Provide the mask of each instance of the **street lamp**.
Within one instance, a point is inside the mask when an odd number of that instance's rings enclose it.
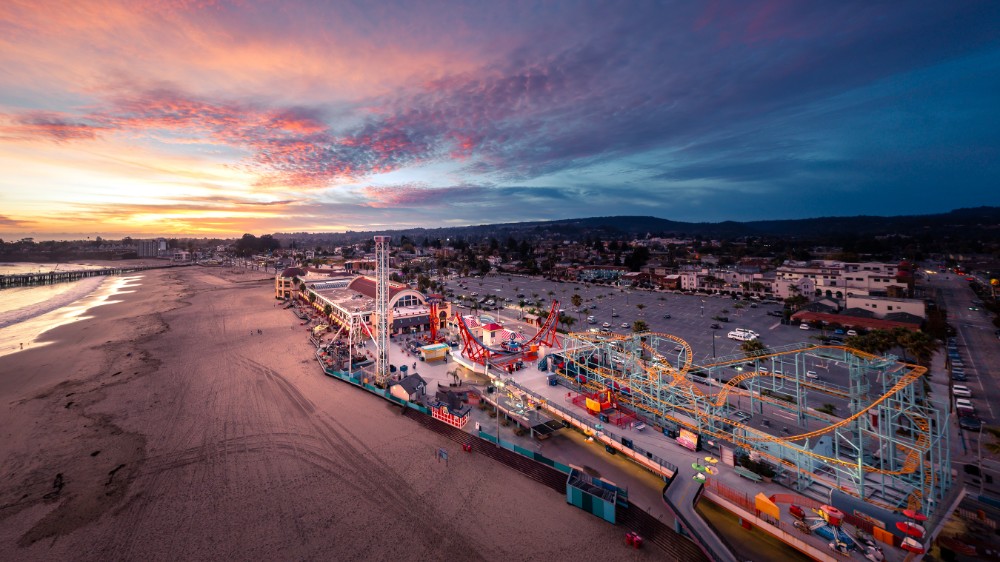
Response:
[[[716,338],[716,331],[714,328],[712,331],[712,341],[713,355],[713,359],[717,358],[716,357],[716,346],[715,342]]]

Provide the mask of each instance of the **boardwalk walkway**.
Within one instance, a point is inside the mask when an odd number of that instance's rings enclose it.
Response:
[[[192,264],[167,264],[163,265],[141,265],[125,267],[67,271],[57,271],[42,273],[0,275],[0,289],[9,288],[35,286],[74,281],[91,277],[127,274],[145,270],[187,266]]]

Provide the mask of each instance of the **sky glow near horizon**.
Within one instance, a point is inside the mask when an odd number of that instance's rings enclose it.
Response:
[[[1000,204],[1000,33],[1000,2],[705,2],[613,3],[553,2],[261,2],[253,0],[82,0],[74,2],[6,0],[0,11],[0,238],[151,235],[233,236],[254,233],[445,226],[615,215],[651,215],[686,221],[752,220],[859,214],[886,215],[937,213],[960,207]]]

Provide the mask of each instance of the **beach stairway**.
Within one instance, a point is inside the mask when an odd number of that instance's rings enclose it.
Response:
[[[566,494],[567,474],[547,465],[537,462],[510,450],[498,447],[492,443],[412,409],[406,408],[403,414],[430,430],[440,434],[461,445],[469,445],[474,452],[493,459],[514,469],[561,494]],[[708,562],[705,554],[691,541],[674,531],[671,527],[630,502],[628,507],[617,506],[616,519],[623,530],[637,531],[643,539],[659,547],[668,555],[668,559],[690,562]]]

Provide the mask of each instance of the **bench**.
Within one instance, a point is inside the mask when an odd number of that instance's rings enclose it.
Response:
[[[762,481],[762,477],[759,475],[743,467],[739,466],[735,466],[734,471],[739,475],[758,483]]]

